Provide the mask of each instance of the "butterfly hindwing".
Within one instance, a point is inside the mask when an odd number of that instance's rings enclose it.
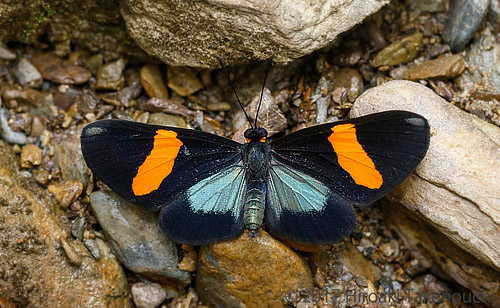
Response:
[[[271,232],[278,237],[304,243],[327,244],[336,242],[342,239],[352,231],[356,221],[356,216],[353,208],[349,201],[340,197],[323,183],[301,171],[276,162],[270,169],[267,190],[266,223]]]
[[[83,154],[87,164],[93,171],[96,176],[121,196],[131,202],[149,210],[156,210],[165,205],[174,197],[181,194],[195,184],[229,167],[237,164],[241,160],[240,149],[241,145],[231,140],[211,134],[188,129],[151,125],[135,122],[119,120],[104,120],[89,124],[83,129],[81,138]]]
[[[241,234],[244,228],[243,217],[243,207],[245,196],[245,173],[242,166],[232,166],[197,183],[172,200],[160,211],[160,227],[169,237],[180,243],[195,245],[207,244],[231,239]]]
[[[314,178],[325,185],[339,198],[358,205],[368,204],[380,198],[398,185],[413,171],[423,158],[427,150],[429,141],[429,127],[426,120],[421,116],[407,111],[388,111],[349,120],[319,125],[292,133],[271,143],[271,153],[272,159],[290,168],[298,170]]]

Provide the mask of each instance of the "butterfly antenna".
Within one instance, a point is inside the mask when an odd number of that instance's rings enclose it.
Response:
[[[239,97],[231,80],[228,72],[221,58],[217,53],[215,56],[217,59],[219,63],[227,78],[231,88],[233,91],[241,108],[242,109],[244,114],[247,119],[248,123],[249,123],[251,128],[253,129],[254,126],[253,126],[250,118],[245,110],[245,109],[242,103],[239,98]]]
[[[269,64],[266,71],[261,92],[259,101],[256,113],[255,118],[254,126],[257,127],[257,124],[258,116],[260,109],[263,97],[263,94],[266,83],[267,77],[269,73],[272,66],[272,63],[274,55],[268,60],[269,62]]]

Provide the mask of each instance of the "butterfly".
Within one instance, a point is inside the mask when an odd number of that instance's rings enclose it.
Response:
[[[376,201],[401,183],[417,166],[426,154],[429,142],[429,127],[425,117],[406,111],[387,111],[353,119],[312,126],[269,142],[266,130],[249,121],[251,127],[244,132],[247,142],[243,144],[210,133],[189,129],[153,125],[121,120],[101,120],[87,125],[82,131],[81,142],[84,159],[95,175],[123,198],[147,210],[159,212],[159,226],[165,234],[178,243],[200,245],[229,240],[238,237],[247,228],[251,237],[257,236],[257,231],[264,225],[276,238],[310,244],[330,244],[341,240],[351,232],[356,222],[355,206],[362,206]]]

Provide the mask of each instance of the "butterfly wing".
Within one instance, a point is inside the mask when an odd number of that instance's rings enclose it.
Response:
[[[228,139],[211,134],[198,131],[173,127],[166,127],[121,120],[105,120],[92,123],[83,129],[81,137],[82,151],[87,164],[94,174],[113,190],[127,200],[148,210],[156,210],[168,203],[178,195],[182,194],[195,184],[239,163],[241,159],[240,149],[241,145]]]
[[[195,245],[202,245],[231,239],[241,234],[244,228],[243,217],[243,207],[245,195],[245,173],[242,166],[232,166],[213,175],[197,183],[175,198],[160,211],[160,227],[169,237],[180,243]]]
[[[429,127],[425,118],[413,113],[402,111],[388,111],[350,120],[320,125],[298,131],[271,143],[272,166],[268,185],[269,203],[266,210],[268,227],[279,236],[296,240],[300,242],[323,243],[334,242],[350,232],[354,224],[350,210],[346,210],[351,204],[366,205],[380,198],[398,185],[413,171],[423,158],[427,150],[429,141]],[[308,212],[300,208],[306,204],[298,199],[292,202],[288,200],[277,203],[272,195],[286,194],[290,196],[300,194],[302,190],[307,190],[306,185],[297,183],[316,180],[315,187],[322,187],[322,197],[316,201],[324,206],[312,207]],[[273,175],[281,172],[291,173],[293,171],[300,175],[294,186],[282,188],[283,184],[275,184],[283,178]],[[306,227],[298,225],[306,212],[312,225]],[[348,213],[348,218],[344,221],[339,217],[331,217]],[[324,228],[334,228],[331,231]]]

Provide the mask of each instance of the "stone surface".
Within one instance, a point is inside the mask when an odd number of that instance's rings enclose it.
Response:
[[[168,98],[168,94],[164,79],[163,78],[159,66],[154,64],[147,64],[142,67],[140,71],[140,80],[143,87],[147,94],[152,98]]]
[[[286,293],[299,288],[312,288],[313,284],[310,270],[304,260],[289,248],[273,238],[260,229],[258,237],[251,239],[246,231],[239,239],[201,247],[196,278],[196,288],[201,299],[216,307],[286,307],[283,298]]]
[[[74,180],[67,180],[60,183],[53,183],[48,186],[48,191],[51,192],[62,207],[66,208],[76,201],[83,191],[84,187],[82,183],[78,181]]]
[[[103,256],[100,261],[94,260],[86,251],[81,242],[75,241],[71,243],[75,252],[80,256],[82,264],[78,267],[70,264],[59,241],[66,237],[65,229],[69,229],[65,212],[58,207],[45,189],[41,189],[33,182],[24,178],[20,175],[16,156],[4,142],[0,140],[0,223],[2,248],[0,254],[0,265],[2,273],[0,280],[0,294],[15,304],[15,307],[51,307],[64,308],[68,307],[109,308],[131,307],[125,274],[113,255],[103,245]]]
[[[450,7],[447,13],[443,35],[443,40],[450,45],[452,52],[458,52],[462,50],[470,40],[479,28],[481,24],[486,16],[488,10],[489,0],[455,0],[450,2]]]
[[[0,42],[0,59],[8,60],[12,60],[16,59],[16,54],[5,46],[4,44]]]
[[[7,109],[3,108],[1,108],[0,113],[0,119],[1,135],[3,139],[9,143],[18,144],[25,144],[27,139],[26,135],[24,133],[20,132],[13,131],[10,127],[8,123],[8,115],[9,113]]]
[[[488,265],[498,270],[500,265],[500,184],[500,129],[458,109],[441,98],[431,90],[417,83],[406,81],[393,81],[369,90],[359,97],[350,113],[354,117],[386,110],[407,110],[421,114],[428,120],[431,130],[430,146],[426,156],[415,172],[392,193],[387,196],[392,200],[397,201],[445,235],[458,246]]]
[[[131,291],[133,300],[135,305],[139,308],[156,308],[165,300],[167,291],[160,286],[159,284],[155,283],[136,283],[132,285]]]
[[[33,144],[28,144],[22,147],[20,158],[20,164],[22,168],[31,168],[31,167],[40,165],[42,161],[42,153],[41,149],[37,146]]]
[[[91,76],[90,72],[86,69],[80,66],[76,65],[71,61],[62,59],[53,52],[49,52],[47,53],[43,53],[35,54],[32,60],[33,65],[37,68],[45,79],[58,83],[65,84],[79,84],[86,83]]]
[[[150,98],[144,106],[144,110],[154,112],[162,112],[175,115],[180,115],[187,119],[192,119],[195,115],[195,111],[189,109],[183,105],[175,102],[167,98]]]
[[[27,104],[33,106],[39,107],[43,105],[45,100],[43,94],[38,91],[34,89],[22,89],[18,84],[11,85],[4,82],[1,87],[1,94],[6,103],[8,103],[13,100],[18,101],[16,102]]]
[[[219,67],[214,55],[219,53],[228,65],[256,60],[262,60],[273,56],[276,62],[286,62],[310,53],[328,44],[339,34],[359,23],[367,16],[375,12],[388,2],[384,0],[355,1],[325,0],[308,2],[298,1],[256,1],[218,0],[209,2],[189,1],[178,2],[172,1],[153,2],[146,0],[137,1],[121,1],[121,11],[129,32],[139,46],[149,54],[158,58],[167,64],[176,66]]]
[[[265,88],[262,99],[262,104],[261,104],[258,116],[258,126],[265,128],[268,132],[268,137],[281,132],[287,128],[287,122],[285,117],[283,113],[280,109],[272,95],[269,89]],[[260,97],[260,92],[251,102],[245,109],[254,123]]]
[[[408,68],[404,74],[404,78],[410,80],[421,80],[430,78],[443,77],[447,77],[449,78],[454,77],[460,74],[464,71],[465,67],[465,63],[461,55],[443,55],[436,59],[427,61],[415,66]]]
[[[33,87],[39,87],[43,81],[42,76],[40,73],[33,65],[29,60],[25,58],[21,58],[16,67],[15,71],[15,75],[17,80],[22,86]]]
[[[200,90],[203,86],[200,81],[196,73],[196,71],[188,67],[170,67],[167,71],[167,83],[168,87],[181,96],[187,96],[191,95]]]
[[[118,90],[124,87],[125,81],[123,74],[126,62],[122,59],[113,62],[107,63],[98,69],[97,75],[96,89],[114,90]]]
[[[156,113],[152,113],[149,118],[148,121],[149,124],[152,124],[168,126],[174,126],[176,127],[187,128],[187,126],[186,122],[181,116],[172,115],[158,112]]]
[[[126,202],[114,193],[107,191],[96,191],[89,196],[92,209],[98,219],[99,223],[115,254],[124,266],[134,272],[145,276],[152,280],[160,282],[175,282],[181,288],[190,283],[190,273],[179,270],[176,244],[165,236],[161,231],[157,223],[157,214],[142,211],[136,206]]]
[[[415,32],[414,34],[401,38],[387,46],[376,54],[371,63],[372,67],[388,66],[397,65],[403,63],[408,62],[414,59],[417,55],[421,45],[423,36],[422,32]]]

